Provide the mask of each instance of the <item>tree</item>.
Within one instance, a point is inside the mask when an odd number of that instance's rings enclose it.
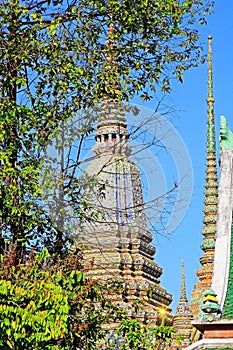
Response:
[[[201,59],[201,50],[195,24],[204,22],[204,12],[208,13],[211,8],[211,1],[191,0],[178,1],[172,0],[103,1],[73,0],[46,0],[36,1],[4,0],[0,5],[0,185],[0,214],[2,265],[0,271],[1,314],[0,319],[0,345],[6,349],[34,349],[65,349],[70,348],[93,349],[105,334],[101,332],[101,324],[122,319],[122,310],[105,300],[104,295],[112,286],[101,286],[86,278],[77,260],[71,255],[59,260],[66,237],[61,220],[59,230],[44,207],[41,185],[41,175],[45,150],[55,133],[62,128],[66,121],[75,119],[78,110],[91,108],[105,99],[128,101],[137,93],[144,100],[151,98],[156,89],[169,92],[172,76],[182,82],[183,71],[198,64]],[[60,166],[61,184],[58,195],[59,202],[66,196],[79,201],[82,184],[73,172],[67,177],[63,166],[62,144],[59,148],[61,159]],[[77,139],[79,143],[75,166],[79,161],[80,150],[93,118],[87,113],[82,119],[78,129]],[[129,345],[138,344],[137,336],[132,339],[132,331],[120,326]],[[33,258],[31,245],[39,251],[45,246],[54,251],[56,259],[45,251]],[[138,329],[140,339],[142,329]]]
[[[122,285],[113,281],[98,282],[86,277],[85,272],[82,268],[82,255],[74,251],[66,256],[66,258],[54,264],[54,260],[46,249],[36,256],[32,249],[26,263],[14,267],[15,253],[15,248],[1,255],[0,270],[0,347],[6,350],[34,349],[67,350],[78,349],[82,350],[111,349],[129,349],[140,350],[147,349],[156,350],[162,344],[171,342],[174,331],[173,327],[165,326],[151,327],[145,324],[141,324],[136,318],[131,319],[121,307],[106,297],[110,293],[120,294],[124,289]],[[108,324],[114,324],[115,330],[109,329]]]
[[[142,99],[152,98],[150,91],[155,92],[158,87],[165,91],[170,91],[170,80],[173,76],[182,82],[182,72],[198,63],[201,58],[201,51],[196,24],[204,22],[204,14],[211,10],[211,1],[187,0],[180,2],[174,0],[100,1],[75,0],[70,2],[60,0],[25,1],[15,0],[5,0],[0,5],[0,140],[1,144],[0,167],[1,188],[0,192],[1,232],[2,239],[11,241],[17,247],[16,261],[22,261],[27,244],[44,246],[45,242],[55,243],[55,251],[61,252],[63,239],[62,232],[57,232],[43,208],[39,180],[41,160],[46,144],[56,129],[63,121],[73,117],[80,108],[86,108],[98,103],[104,98],[113,98],[117,100],[128,100],[136,94],[140,95]],[[113,70],[108,66],[117,56],[117,64]],[[115,80],[121,88],[116,89]],[[111,44],[106,46],[106,37]],[[77,136],[82,141],[82,134]]]
[[[151,327],[147,325],[143,325],[136,319],[130,319],[124,318],[119,324],[118,328],[110,334],[107,340],[106,349],[119,350],[147,350],[145,349],[152,350],[163,349],[172,342],[172,338],[174,335],[174,331],[173,327],[169,326],[163,326]]]
[[[27,264],[22,264],[15,269],[14,264],[14,254],[17,252],[13,250],[1,256],[0,277],[0,348],[17,350],[23,349],[58,349],[62,350],[81,349],[96,349],[96,343],[106,336],[101,324],[120,321],[126,314],[121,308],[105,298],[109,291],[120,290],[114,283],[107,282],[102,284],[87,278],[81,267],[82,260],[81,255],[74,252],[61,261],[55,264],[46,250],[35,256],[32,249]]]

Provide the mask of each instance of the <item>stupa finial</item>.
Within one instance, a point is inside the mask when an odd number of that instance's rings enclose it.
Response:
[[[207,153],[210,152],[216,152],[215,142],[215,138],[214,107],[213,84],[213,79],[212,58],[212,36],[208,36],[208,95],[207,99],[208,113],[207,137]]]
[[[108,28],[106,41],[105,46],[105,60],[103,68],[104,72],[104,83],[103,81],[105,88],[104,95],[104,99],[109,99],[120,100],[121,90],[121,88],[119,78],[118,61],[117,52],[117,47],[115,37],[116,33],[115,31],[115,27],[113,23],[110,23]]]
[[[212,65],[212,36],[208,36],[208,98],[211,97],[213,98],[213,82]]]
[[[215,238],[216,230],[217,208],[218,185],[217,178],[216,153],[215,140],[215,126],[214,107],[213,84],[212,59],[212,36],[208,36],[208,85],[207,108],[207,134],[206,157],[207,161],[206,166],[206,171],[205,196],[204,217],[203,221],[204,225],[202,230],[203,238],[202,245],[201,247],[205,253],[201,260],[202,265],[206,263],[207,265],[213,265],[209,263],[212,262],[214,256]],[[211,258],[207,256],[210,254]]]
[[[129,156],[131,152],[131,148],[127,140],[129,136],[127,128],[125,112],[126,110],[124,103],[122,101],[122,95],[118,65],[118,60],[116,40],[116,32],[114,24],[111,22],[108,28],[105,46],[105,61],[103,67],[102,100],[100,105],[99,118],[97,129],[95,134],[96,144],[93,148],[93,151],[97,154],[108,153],[112,154],[119,153]]]
[[[184,260],[182,260],[181,276],[181,285],[180,296],[180,300],[185,301],[187,301],[186,290],[185,280],[184,267]]]

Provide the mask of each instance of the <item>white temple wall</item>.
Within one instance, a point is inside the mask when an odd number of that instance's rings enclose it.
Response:
[[[229,268],[230,250],[231,238],[232,218],[232,214],[233,184],[233,178],[232,174],[233,170],[232,168],[233,150],[223,150],[220,160],[221,161],[220,182],[218,193],[218,206],[217,229],[217,235],[216,239],[215,252],[214,269],[212,286],[217,295],[218,300],[222,310],[225,299],[228,284]]]

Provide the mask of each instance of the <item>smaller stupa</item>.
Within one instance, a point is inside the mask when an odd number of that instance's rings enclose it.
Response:
[[[190,338],[192,330],[191,321],[193,317],[192,316],[188,302],[186,294],[185,278],[184,269],[184,261],[182,261],[181,282],[181,286],[180,297],[179,302],[176,308],[176,313],[174,317],[173,325],[176,332],[176,336],[179,341],[178,343],[180,344],[182,348],[190,344]],[[176,347],[179,348],[179,346]]]

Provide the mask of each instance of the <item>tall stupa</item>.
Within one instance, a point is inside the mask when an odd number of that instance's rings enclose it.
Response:
[[[216,157],[215,134],[214,101],[213,88],[212,57],[212,38],[210,35],[208,38],[208,89],[207,106],[208,110],[207,127],[206,159],[205,197],[204,202],[204,213],[202,233],[202,242],[201,247],[203,254],[200,259],[201,266],[197,271],[198,280],[194,287],[191,297],[191,310],[194,318],[198,318],[201,313],[201,309],[200,305],[204,294],[211,286],[212,282],[214,263],[215,243],[216,239],[217,221],[218,188]]]
[[[89,208],[83,211],[82,230],[85,260],[90,262],[91,266],[90,275],[99,280],[118,280],[123,283],[127,291],[124,295],[118,296],[118,303],[125,309],[132,313],[132,306],[135,300],[140,300],[141,305],[146,302],[137,316],[154,324],[164,323],[171,324],[172,320],[170,305],[172,297],[160,284],[160,278],[162,274],[162,269],[154,260],[155,248],[152,244],[153,237],[148,229],[143,199],[142,185],[140,171],[130,157],[131,149],[129,142],[129,133],[127,129],[124,103],[120,101],[119,96],[120,85],[117,80],[117,59],[114,48],[114,43],[111,39],[114,28],[110,26],[106,48],[106,62],[105,67],[106,71],[105,91],[108,91],[103,98],[99,108],[99,118],[95,138],[96,142],[93,148],[94,156],[85,172],[95,181],[84,194]]]

